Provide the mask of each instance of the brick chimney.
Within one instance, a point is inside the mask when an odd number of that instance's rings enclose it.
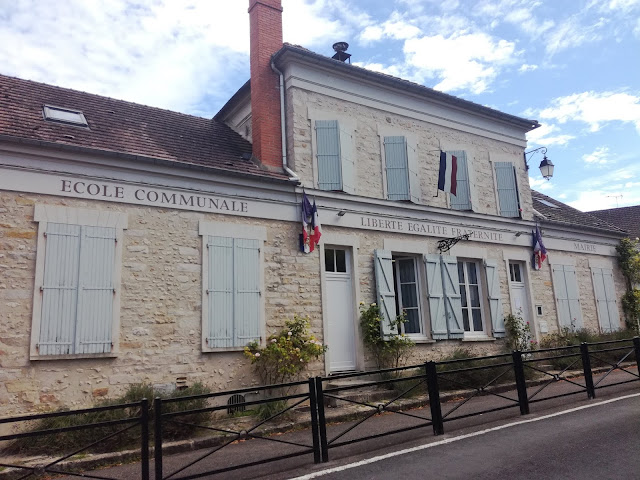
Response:
[[[270,67],[271,56],[283,46],[282,23],[282,11],[281,0],[249,0],[250,30],[250,73],[253,155],[259,159],[263,165],[269,167],[282,168],[282,152],[279,77]]]

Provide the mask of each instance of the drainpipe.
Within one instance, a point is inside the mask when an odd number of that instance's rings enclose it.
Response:
[[[273,61],[271,63],[271,67],[274,72],[279,75],[280,102],[281,118],[281,128],[282,158],[283,168],[286,173],[290,175],[292,181],[298,181],[300,180],[297,174],[288,167],[287,162],[286,132],[285,107],[284,77],[282,72],[277,69]]]

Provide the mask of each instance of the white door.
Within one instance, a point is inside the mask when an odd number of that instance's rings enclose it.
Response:
[[[523,264],[514,262],[509,262],[510,278],[510,288],[512,312],[515,316],[519,316],[526,322],[530,322],[530,315],[527,297],[527,293],[524,276],[524,271]]]
[[[325,248],[325,254],[326,310],[328,330],[327,342],[328,348],[329,368],[330,372],[337,372],[355,370],[356,366],[355,335],[354,310],[352,277],[350,263],[350,253],[347,249],[333,248]]]

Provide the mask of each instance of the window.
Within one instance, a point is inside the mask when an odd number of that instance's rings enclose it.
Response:
[[[343,273],[347,273],[346,256],[346,251],[341,249],[335,249],[325,248],[325,272]]]
[[[522,283],[522,277],[520,264],[511,262],[509,262],[510,276],[511,283],[512,282]]]
[[[582,317],[579,296],[575,267],[572,265],[552,264],[552,278],[557,307],[559,324],[561,328],[567,328],[574,330],[582,328]]]
[[[396,306],[398,312],[404,312],[407,322],[400,326],[401,332],[408,335],[413,334],[422,334],[422,326],[420,302],[420,292],[418,280],[417,258],[413,257],[404,258],[402,257],[394,257],[394,277],[396,289]]]
[[[122,231],[126,227],[127,215],[111,212],[104,216],[102,212],[62,207],[36,205],[34,218],[39,224],[36,266],[36,287],[34,297],[31,359],[65,356],[102,356],[116,353],[119,322],[120,274]]]
[[[88,126],[86,119],[81,111],[45,105],[43,108],[43,113],[46,120],[75,125],[84,126]]]
[[[458,261],[457,265],[461,299],[463,325],[465,332],[476,333],[484,333],[482,310],[480,295],[480,287],[478,277],[478,266],[476,262],[468,261]]]
[[[203,255],[203,288],[204,292],[203,309],[203,350],[208,351],[229,349],[234,350],[242,348],[251,342],[261,340],[263,303],[261,295],[262,283],[262,244],[266,238],[265,228],[240,225],[231,225],[220,222],[201,222],[200,229],[204,244]]]
[[[456,195],[450,195],[450,205],[452,209],[459,210],[472,210],[471,194],[470,187],[469,167],[466,152],[464,151],[449,151],[448,153],[457,158],[456,191]]]
[[[384,168],[386,180],[386,197],[390,200],[409,200],[417,203],[420,198],[420,188],[417,164],[415,142],[409,142],[405,136],[383,136],[384,163]]]
[[[352,143],[351,134],[342,128],[338,120],[315,120],[315,147],[317,171],[317,183],[319,189],[333,191],[340,190],[349,193],[355,193],[354,181],[355,182],[354,162],[352,154]]]
[[[520,207],[515,167],[511,162],[494,162],[500,215],[506,217],[520,217]]]
[[[617,302],[617,298],[613,276],[613,270],[610,268],[600,268],[592,267],[591,269],[600,328],[602,332],[611,332],[620,329],[620,320]]]

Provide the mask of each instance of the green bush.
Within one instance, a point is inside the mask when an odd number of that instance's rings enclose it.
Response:
[[[515,316],[510,314],[505,317],[504,321],[506,333],[506,347],[509,352],[516,350],[524,352],[537,349],[537,344],[533,337],[529,322],[524,322],[521,316]]]
[[[415,343],[403,334],[392,334],[385,337],[382,333],[381,325],[384,320],[379,307],[375,302],[367,306],[362,301],[360,304],[360,322],[363,338],[363,343],[367,349],[373,356],[379,369],[388,368],[397,368],[404,365],[409,357]],[[389,321],[390,328],[400,331],[401,325],[407,321],[405,315],[402,314]]]
[[[25,438],[14,441],[5,448],[4,452],[10,454],[18,453],[31,455],[72,452],[126,428],[128,424],[89,427],[89,428]],[[29,422],[25,431],[37,431],[93,424],[102,422],[140,417],[140,407],[130,407],[118,409],[46,418]],[[149,431],[153,436],[153,401],[154,397],[173,398],[209,393],[208,389],[198,382],[190,387],[167,394],[157,393],[150,384],[131,384],[124,394],[119,397],[96,402],[93,407],[98,407],[140,402],[144,398],[149,399]],[[100,453],[123,450],[137,447],[140,443],[140,428],[136,426],[107,440],[102,441],[84,452]],[[194,433],[197,427],[167,422],[163,427],[163,438],[174,440],[191,437]],[[162,404],[164,413],[204,408],[208,405],[206,398],[181,402]],[[206,412],[178,418],[181,423],[202,424],[209,420],[210,414]],[[69,408],[61,408],[55,412],[71,412]]]

